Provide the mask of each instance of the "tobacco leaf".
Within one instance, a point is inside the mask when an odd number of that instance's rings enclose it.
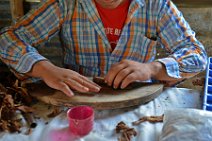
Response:
[[[131,123],[134,125],[138,125],[143,122],[147,121],[152,123],[163,122],[164,115],[160,115],[162,116],[145,116],[140,118],[140,119]]]
[[[116,133],[121,133],[121,135],[118,139],[118,141],[131,141],[132,136],[136,136],[137,134],[136,130],[133,128],[128,127],[123,121],[122,121],[118,123],[116,127]]]
[[[9,75],[1,74],[0,81],[0,131],[5,132],[20,132],[21,127],[23,126],[20,118],[17,118],[21,113],[17,111],[29,112],[33,112],[32,108],[29,107],[30,104],[32,100],[31,99],[31,98],[27,92],[27,89],[21,86],[19,81],[17,80],[16,80],[15,76],[7,73]]]
[[[59,107],[54,107],[52,112],[47,115],[47,117],[51,118],[56,116],[60,114],[62,111]]]
[[[34,109],[31,107],[23,105],[19,106],[18,106],[15,108],[21,111],[26,113],[30,113],[34,112]]]
[[[3,99],[4,104],[8,105],[7,106],[12,108],[13,106],[14,108],[14,101],[11,95],[5,95],[4,100]]]

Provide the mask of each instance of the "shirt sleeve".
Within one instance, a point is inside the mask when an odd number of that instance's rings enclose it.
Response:
[[[67,14],[67,4],[66,0],[48,0],[43,3],[41,3],[37,9],[31,11],[22,18],[13,26],[3,29],[0,33],[0,59],[6,64],[13,70],[21,74],[25,73],[30,71],[34,63],[39,61],[47,59],[39,54],[37,50],[34,47],[42,43],[47,41],[57,33],[60,29],[65,18]]]
[[[207,56],[205,50],[203,46],[195,37],[195,32],[191,30],[191,29],[188,23],[184,19],[182,14],[170,0],[160,0],[164,2],[163,3],[159,12],[158,19],[158,23],[157,30],[159,38],[159,42],[160,42],[163,48],[165,48],[168,53],[169,54],[167,58],[158,59],[157,62],[158,61],[164,64],[166,68],[167,72],[167,73],[170,77],[177,78],[182,78],[181,72],[182,73],[194,73],[202,71],[206,68],[207,62]]]

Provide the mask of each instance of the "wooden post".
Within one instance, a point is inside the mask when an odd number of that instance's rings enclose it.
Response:
[[[16,23],[17,20],[21,18],[24,14],[23,1],[24,0],[10,0],[11,12],[12,18],[12,22],[13,24]]]
[[[41,0],[24,0],[27,2],[41,2]]]

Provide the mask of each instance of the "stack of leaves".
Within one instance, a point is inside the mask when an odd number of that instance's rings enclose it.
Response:
[[[123,121],[122,121],[118,123],[116,127],[116,133],[121,133],[121,135],[118,139],[118,141],[131,141],[132,136],[136,136],[137,134],[136,130],[133,128],[128,127]],[[143,122],[147,121],[153,123],[163,122],[164,114],[160,116],[145,116],[140,118],[140,119],[131,123],[134,125],[138,125]]]
[[[32,101],[31,97],[28,94],[26,89],[20,86],[19,87],[19,83],[16,79],[16,81],[11,81],[11,79],[10,79],[3,81],[1,79],[0,88],[0,131],[15,132],[20,132],[20,131],[22,124],[22,120],[20,115],[27,113],[29,113],[33,112],[33,109],[29,107],[29,105]]]
[[[121,135],[118,139],[118,141],[131,141],[132,136],[136,136],[137,134],[137,133],[134,128],[131,128],[126,125],[123,121],[122,121],[118,123],[116,127],[116,133],[121,133]]]

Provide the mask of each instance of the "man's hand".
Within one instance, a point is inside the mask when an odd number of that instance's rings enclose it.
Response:
[[[131,83],[138,80],[141,81],[149,80],[149,79],[153,78],[158,80],[167,81],[176,81],[177,79],[169,77],[166,72],[166,70],[163,64],[159,62],[143,63],[138,62],[134,61],[126,60],[124,60],[120,62],[112,65],[111,68],[108,73],[105,77],[105,80],[108,85],[113,87],[116,88],[120,87],[121,88],[125,88]]]
[[[152,73],[152,71],[150,65],[146,63],[141,63],[133,61],[128,60],[124,60],[120,62],[112,65],[111,68],[108,73],[105,77],[105,79],[106,83],[110,86],[112,86],[115,88],[119,88],[117,87],[123,88],[127,87],[129,84],[137,80],[141,80],[142,81],[146,80],[151,79]]]
[[[37,62],[33,67],[31,72],[27,73],[29,75],[33,77],[38,77],[42,79],[49,87],[62,91],[64,93],[69,96],[73,96],[73,94],[72,90],[75,90],[81,92],[99,92],[100,90],[100,86],[89,80],[85,77],[76,72],[69,69],[66,69],[58,67],[47,61],[39,61],[41,62]]]

